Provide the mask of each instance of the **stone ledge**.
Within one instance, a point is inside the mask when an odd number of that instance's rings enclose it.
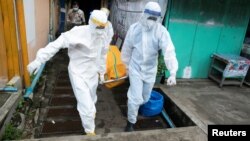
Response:
[[[95,135],[97,136],[86,136],[82,135],[74,136],[69,136],[53,137],[49,138],[29,139],[26,141],[53,141],[55,140],[70,141],[88,140],[95,141],[124,141],[133,140],[140,141],[138,140],[149,141],[155,141],[153,140],[162,141],[167,141],[165,140],[172,141],[207,141],[207,137],[201,129],[196,126],[191,126],[193,127],[174,128],[170,129],[152,130],[143,131],[127,132],[114,133]]]
[[[8,85],[10,85],[19,89],[18,90],[17,92],[8,92],[10,93],[5,92],[3,98],[4,96],[6,100],[0,102],[3,102],[0,105],[3,105],[0,108],[0,140],[1,140],[3,134],[5,129],[5,125],[10,122],[10,120],[18,104],[18,102],[22,97],[22,87],[21,80],[19,76],[14,76],[8,83]],[[0,95],[2,94],[1,92]]]

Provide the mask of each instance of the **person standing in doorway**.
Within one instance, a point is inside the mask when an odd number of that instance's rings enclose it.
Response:
[[[140,20],[137,22],[131,25],[128,31],[123,45],[121,54],[122,60],[126,66],[129,73],[129,77],[130,85],[127,95],[128,99],[128,118],[127,125],[125,128],[125,132],[134,131],[134,124],[136,124],[139,107],[149,101],[150,95],[154,85],[157,73],[158,55],[159,50],[162,50],[166,66],[170,72],[170,76],[167,81],[167,85],[176,85],[176,73],[178,69],[178,62],[176,58],[175,49],[171,39],[169,33],[166,28],[159,23],[161,15],[161,8],[157,2],[148,2],[145,7],[144,11]]]
[[[79,10],[79,6],[78,2],[73,2],[72,8],[73,6],[73,8],[68,11],[67,16],[67,28],[69,31],[72,27],[77,26],[83,25],[87,24],[85,22],[85,17],[84,13],[80,8]]]

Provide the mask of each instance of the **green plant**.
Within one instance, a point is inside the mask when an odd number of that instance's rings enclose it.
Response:
[[[21,138],[22,132],[11,124],[7,124],[5,130],[2,140],[16,140]]]
[[[30,78],[31,83],[34,79],[36,75],[33,73],[32,73],[30,77]]]
[[[157,73],[157,76],[161,76],[164,75],[166,68],[165,64],[164,57],[163,55],[159,54],[158,59]]]
[[[17,109],[18,110],[19,110],[23,108],[25,102],[24,99],[22,99],[18,102]]]

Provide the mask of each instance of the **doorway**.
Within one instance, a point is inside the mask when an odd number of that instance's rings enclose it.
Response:
[[[75,1],[79,3],[79,8],[84,12],[86,23],[88,23],[89,18],[91,11],[93,11],[95,9],[100,9],[101,5],[101,0],[90,0],[92,1],[86,0],[70,0],[70,7],[74,1],[75,3]]]

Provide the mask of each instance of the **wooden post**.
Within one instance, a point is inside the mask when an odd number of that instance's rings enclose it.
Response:
[[[0,84],[1,86],[1,82],[3,84],[7,82],[8,78],[8,74],[7,70],[8,70],[7,66],[7,62],[6,47],[5,43],[4,32],[0,32],[0,80],[1,78],[0,82],[1,80]],[[4,31],[3,20],[2,13],[1,2],[0,4],[0,31]],[[7,80],[4,80],[5,79]]]
[[[23,0],[16,0],[18,23],[19,31],[20,45],[22,53],[23,70],[24,74],[24,81],[25,87],[28,87],[30,84],[30,77],[28,72],[26,68],[26,66],[27,66],[29,62],[28,60],[27,43],[26,34],[25,21],[23,5]]]

